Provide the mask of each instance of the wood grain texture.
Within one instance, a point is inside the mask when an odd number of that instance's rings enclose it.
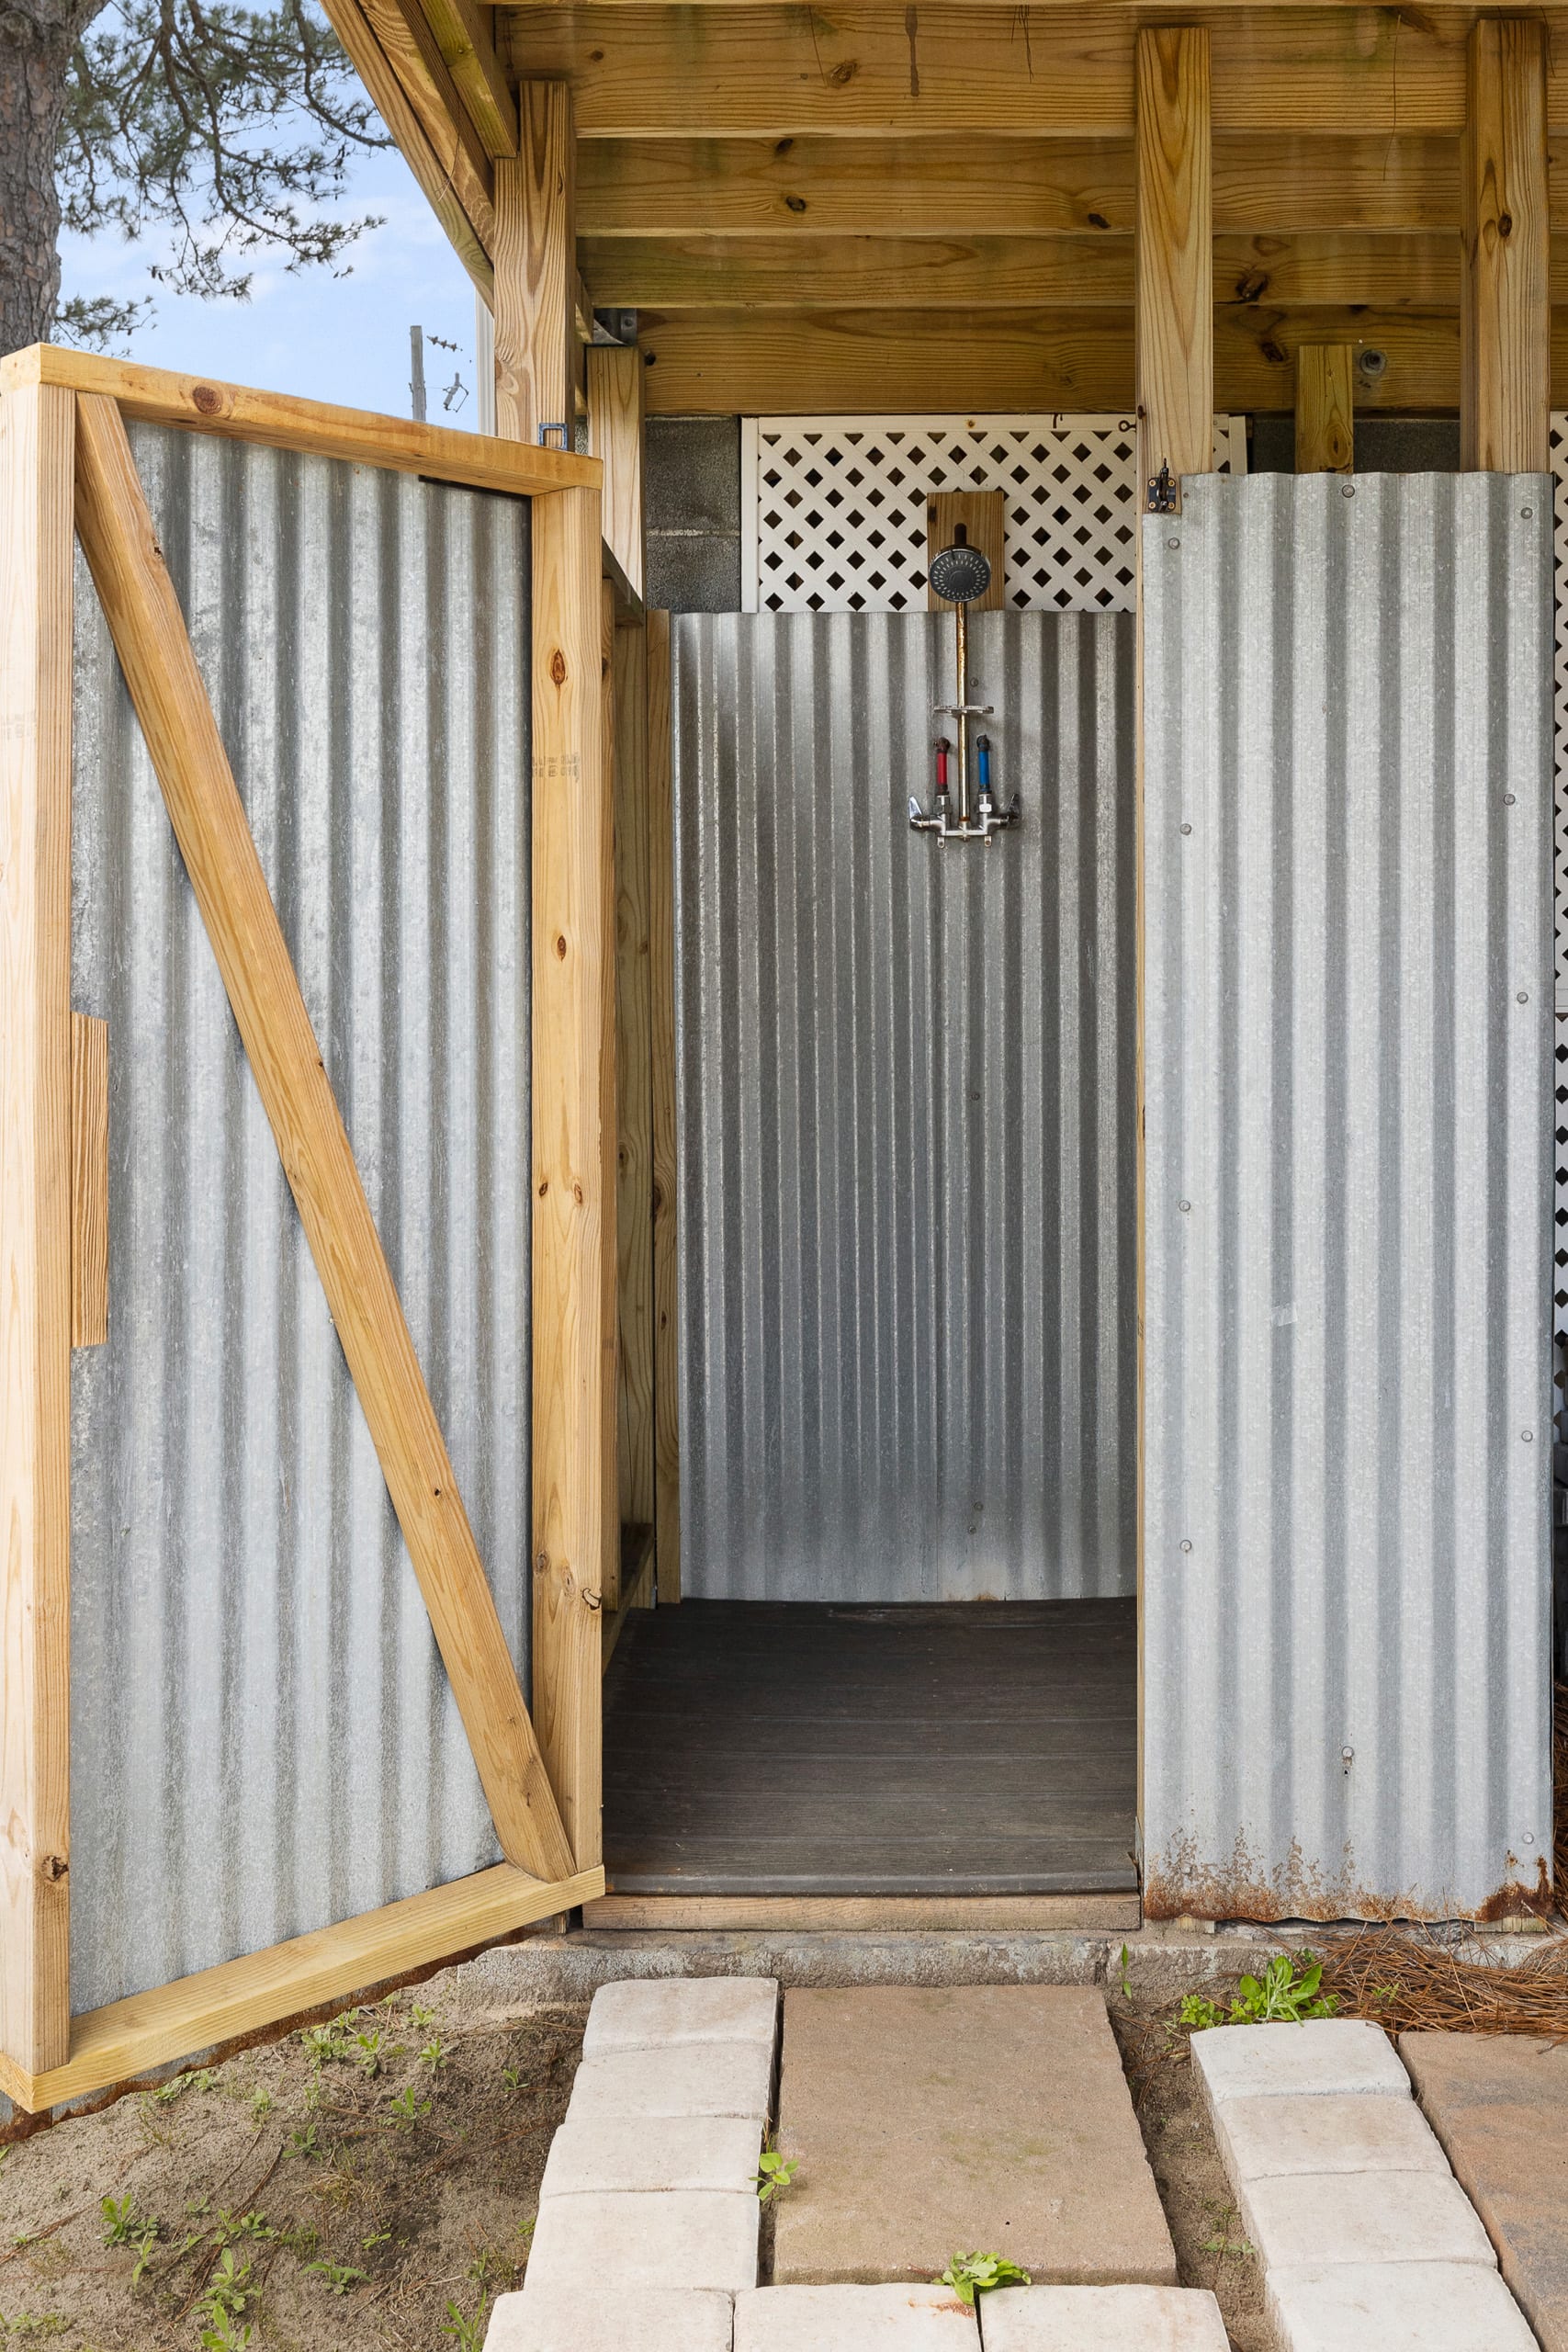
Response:
[[[929,135],[589,141],[579,151],[577,188],[579,232],[587,240],[846,236],[1027,236],[1132,234],[1135,226],[1134,148],[1128,134],[1088,139],[1002,132],[977,147],[972,135],[934,130]],[[1215,231],[1244,235],[1359,230],[1457,231],[1461,217],[1457,145],[1452,138],[1336,133],[1316,138],[1217,130],[1213,144],[1213,208]],[[1554,181],[1559,221],[1568,217],[1568,174]]]
[[[853,1934],[1134,1932],[1142,1926],[1141,1901],[1134,1895],[1057,1894],[988,1896],[637,1895],[609,1894],[583,1905],[583,1928],[660,1935],[694,1932]]]
[[[191,884],[413,1566],[504,1854],[542,1879],[570,1875],[571,1857],[496,1608],[171,582],[165,569],[119,414],[112,401],[86,394],[78,401],[76,525]]]
[[[0,2054],[28,2072],[61,2063],[68,2040],[71,1203],[71,772],[73,397],[53,387],[28,386],[0,396],[0,1324],[3,1328],[3,1423],[0,1427]]]
[[[566,447],[571,446],[578,349],[574,322],[576,266],[573,192],[575,149],[571,92],[561,83],[528,81],[518,91],[519,149],[515,158],[497,160],[494,169],[496,226],[493,309],[496,376],[496,431],[500,436],[538,447],[542,428],[566,422]]]
[[[671,690],[670,615],[650,609],[647,621],[649,903],[651,1042],[653,1310],[654,1314],[655,1523],[658,1600],[662,1606],[681,1599],[678,1197],[674,885],[675,860]]]
[[[505,10],[505,45],[515,74],[565,77],[572,83],[580,133],[587,139],[640,137],[1048,130],[1057,136],[1127,134],[1133,130],[1134,11],[1066,6],[1029,9],[926,0],[913,20],[903,9],[863,6],[812,11],[783,6],[536,6]],[[1215,46],[1214,120],[1224,129],[1292,134],[1458,135],[1463,120],[1464,39],[1472,11],[1436,7],[1415,10],[1262,6],[1228,19]],[[1568,117],[1568,96],[1554,103]]]
[[[1303,345],[1296,353],[1295,463],[1297,474],[1324,472],[1350,473],[1354,467],[1354,405],[1355,348],[1348,343]]]
[[[482,248],[492,255],[495,232],[491,160],[447,67],[421,0],[356,0],[366,22],[398,78],[430,147],[472,226]]]
[[[643,624],[628,623],[615,628],[613,660],[616,1002],[617,1312],[619,1340],[617,1479],[619,1525],[653,1525],[655,1515],[655,1397],[652,1198],[652,1019],[650,984],[647,639]]]
[[[1136,35],[1138,218],[1136,243],[1136,399],[1140,430],[1139,491],[1166,467],[1175,481],[1179,512],[1181,476],[1212,470],[1214,367],[1211,243],[1210,36],[1203,28],[1149,26]]]
[[[117,2086],[156,2068],[200,2053],[213,2053],[253,2034],[515,1933],[518,1928],[596,1898],[604,1891],[603,1872],[594,1870],[547,1883],[504,1863],[409,1898],[79,2016],[73,2021],[69,2054],[51,2067],[28,2072],[0,2064],[0,2089],[31,2114]]]
[[[642,353],[635,346],[599,346],[585,350],[590,453],[604,464],[603,501],[604,537],[638,598],[644,594],[646,572],[644,500],[644,379],[646,372]],[[607,305],[618,299],[605,294],[603,299]]]
[[[71,1018],[71,1241],[72,1346],[101,1345],[107,1338],[109,1119],[107,1023],[73,1011]]]
[[[614,851],[611,779],[603,737],[601,514],[597,492],[571,492],[536,503],[533,512],[533,1068],[534,1198],[532,1261],[534,1572],[533,1695],[537,1730],[580,1868],[597,1861],[600,1850],[602,1611],[610,1547],[619,1544],[615,1459],[615,1277]]]
[[[415,104],[359,0],[322,0],[328,19],[458,257],[477,287],[489,297],[492,282],[493,205],[487,194],[477,221],[442,159],[442,150],[451,153],[453,139],[439,137],[434,145],[427,126],[428,109]]]
[[[607,1610],[602,1613],[602,1670],[607,1670],[630,1611],[655,1606],[655,1539],[652,1526],[623,1523],[621,1530],[621,1601],[615,1611]]]
[[[421,0],[423,14],[461,102],[489,157],[514,156],[518,144],[517,111],[511,86],[495,51],[492,23],[474,0]]]
[[[0,390],[44,382],[113,399],[126,416],[280,448],[297,450],[514,495],[599,485],[602,471],[597,460],[430,424],[330,405],[51,345],[34,345],[0,361]]]
[[[1468,116],[1461,151],[1462,252],[1461,394],[1461,463],[1468,470],[1544,471],[1550,461],[1551,344],[1546,118],[1547,89],[1545,34],[1538,20],[1485,18],[1472,28],[1468,52]]]
[[[962,492],[931,493],[926,504],[926,560],[928,567],[932,555],[953,543],[961,527],[969,544],[980,549],[991,566],[991,581],[985,595],[970,604],[970,612],[1000,611],[1006,606],[1006,494],[1001,492]],[[928,585],[929,610],[951,612],[953,608]]]

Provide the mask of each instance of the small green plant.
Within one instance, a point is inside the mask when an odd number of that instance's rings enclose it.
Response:
[[[204,2090],[211,2087],[217,2077],[211,2070],[203,2069],[176,2075],[160,2086],[152,2096],[161,2105],[169,2105],[180,2098],[188,2089]]]
[[[1203,2250],[1213,2254],[1220,2259],[1244,2260],[1255,2251],[1249,2241],[1243,2235],[1232,2236],[1232,2227],[1238,2218],[1235,2207],[1209,2200],[1208,2211],[1216,2218],[1213,2232],[1201,2243]]]
[[[23,2313],[10,2320],[0,2314],[0,2335],[7,2339],[28,2337],[45,2338],[63,2334],[69,2323],[59,2313],[35,2314]]]
[[[955,2253],[936,2283],[950,2287],[964,2303],[974,2304],[979,2294],[1005,2287],[1032,2285],[1031,2274],[998,2253]]]
[[[264,2086],[258,2086],[253,2092],[248,2102],[250,2113],[258,2123],[271,2111],[274,2102],[271,2093]]]
[[[775,2149],[761,2154],[759,2170],[752,2177],[756,2185],[759,2201],[764,2205],[781,2191],[793,2186],[799,2158],[784,2158]]]
[[[446,2318],[440,2328],[440,2335],[453,2338],[457,2352],[482,2352],[485,2329],[482,2312],[472,2317],[464,2314],[457,2302],[449,2299],[446,2305]]]
[[[292,2132],[288,2144],[288,2154],[312,2155],[318,2153],[318,2127],[316,2120],[312,2118],[304,2127],[296,2129]]]
[[[382,2036],[379,2028],[368,2030],[361,2030],[355,2034],[348,2053],[355,2065],[359,2066],[367,2075],[374,2076],[379,2070],[383,2057]]]
[[[389,2100],[389,2108],[393,2120],[400,2126],[412,2126],[430,2112],[431,2102],[428,2098],[421,2099],[417,2098],[417,2085],[411,2083]]]
[[[436,2012],[417,2003],[412,2003],[410,2009],[410,2021],[417,2030],[427,2033],[436,2021]]]
[[[515,2094],[522,2086],[523,2073],[521,2066],[510,2066],[502,2069],[502,2079],[507,2088]]]
[[[1337,2007],[1337,1996],[1321,1993],[1322,1965],[1304,1949],[1296,1958],[1282,1952],[1268,1962],[1261,1977],[1243,1974],[1227,2013],[1202,1995],[1190,1994],[1181,2002],[1180,2023],[1201,2030],[1229,2023],[1300,2022],[1334,2016]]]
[[[419,2053],[419,2064],[426,2068],[434,2075],[442,2069],[446,2062],[446,2049],[438,2038],[433,2035]]]
[[[101,2211],[104,2222],[103,2243],[107,2246],[141,2245],[158,2236],[159,2224],[137,2211],[132,2196],[129,2193],[119,2199],[106,2195],[101,2200]]]
[[[1130,1949],[1124,1942],[1121,1948],[1119,1958],[1121,1986],[1123,1998],[1130,2001],[1132,1997],[1132,1988],[1130,1977]]]
[[[369,2275],[362,2269],[324,2260],[320,2260],[305,2266],[307,2273],[321,2277],[329,2290],[339,2297],[346,2296],[354,2286],[365,2282]]]

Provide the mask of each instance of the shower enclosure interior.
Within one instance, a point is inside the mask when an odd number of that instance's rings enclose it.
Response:
[[[1021,820],[981,843],[910,829],[909,800],[931,797],[933,712],[954,700],[952,615],[689,615],[673,623],[682,1257],[682,1602],[630,1624],[605,1682],[605,1856],[610,1888],[625,1894],[1013,1894],[1135,1890],[1135,1276],[1133,618],[998,611],[970,616],[968,700],[986,707],[998,804],[1021,797]]]

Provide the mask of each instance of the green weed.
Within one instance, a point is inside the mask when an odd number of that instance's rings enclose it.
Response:
[[[429,2113],[431,2103],[428,2098],[421,2099],[417,2098],[417,2086],[412,2083],[389,2100],[389,2109],[393,2120],[400,2126],[411,2126]]]
[[[975,2304],[977,2295],[1002,2287],[1032,2285],[1032,2275],[998,2254],[975,2253],[955,2253],[936,2283],[951,2287],[964,2303]]]
[[[440,2327],[440,2335],[453,2338],[457,2352],[482,2352],[485,2329],[482,2311],[472,2317],[466,2316],[454,2301],[448,2300],[446,2306],[446,2318]]]
[[[1333,2016],[1338,2005],[1336,1996],[1321,1994],[1322,1966],[1307,1950],[1296,1958],[1282,1952],[1269,1962],[1261,1976],[1243,1975],[1227,2012],[1204,1996],[1190,1993],[1183,2000],[1179,2013],[1180,2023],[1200,2030],[1229,2023],[1299,2022]]]
[[[784,2158],[775,2150],[764,2152],[761,2154],[759,2171],[751,2177],[756,2184],[759,2201],[765,2204],[781,2191],[793,2186],[799,2158]]]
[[[341,2297],[347,2295],[355,2285],[364,2283],[369,2275],[362,2269],[324,2260],[319,2260],[304,2267],[308,2274],[320,2276],[331,2292]]]

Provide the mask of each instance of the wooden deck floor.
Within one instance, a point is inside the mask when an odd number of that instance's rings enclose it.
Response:
[[[1136,1724],[1134,1601],[1107,1601],[886,1607],[691,1601],[629,1619],[605,1681],[604,1850],[609,1888],[626,1894],[1008,1894],[1134,1890]]]

